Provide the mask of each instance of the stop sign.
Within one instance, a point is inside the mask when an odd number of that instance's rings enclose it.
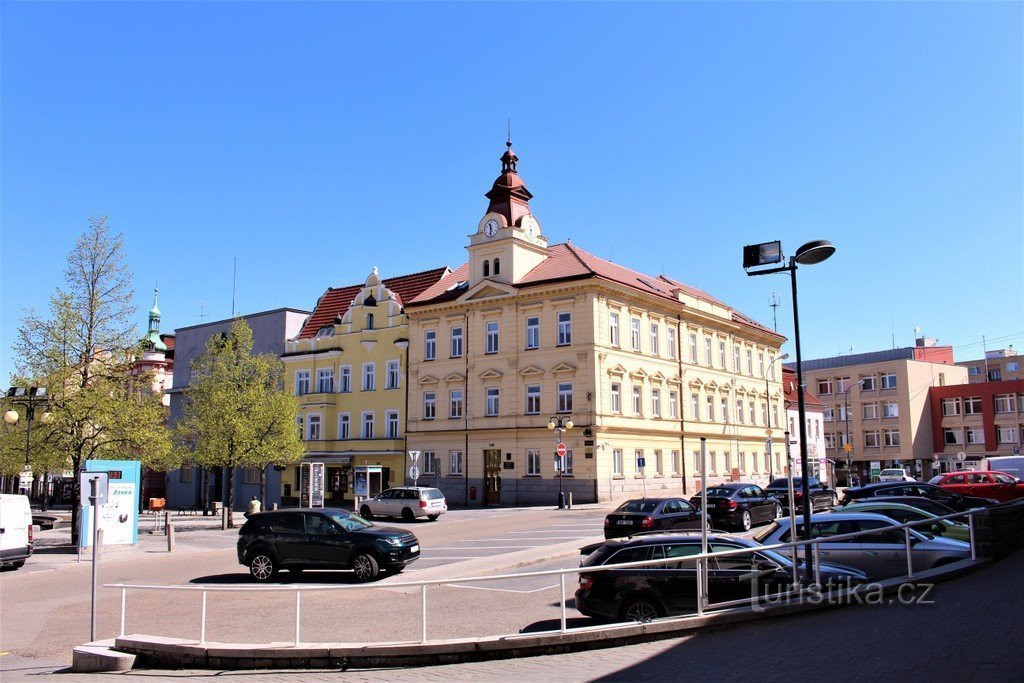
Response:
[[[560,457],[565,457],[567,450],[565,444],[561,442],[559,442],[556,447],[556,454]]]

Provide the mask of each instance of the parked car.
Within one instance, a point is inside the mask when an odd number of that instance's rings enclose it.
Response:
[[[826,510],[836,503],[836,493],[817,478],[808,477],[808,485],[811,501],[811,511]],[[771,481],[765,490],[770,494],[775,496],[782,504],[784,512],[789,513],[789,487],[787,478],[778,478]],[[793,485],[796,511],[801,513],[804,507],[802,485],[802,477],[793,477]]]
[[[704,516],[697,508],[681,498],[643,498],[627,500],[612,512],[607,515],[604,521],[604,535],[606,539],[628,536],[640,532],[659,530],[687,530],[700,529],[705,523]]]
[[[959,512],[964,512],[974,508],[990,506],[999,502],[993,499],[970,496],[965,496],[931,484],[920,482],[874,483],[859,487],[845,489],[842,504],[847,504],[855,500],[884,496],[907,496],[922,497],[937,501]]]
[[[0,494],[0,565],[12,567],[18,569],[22,567],[33,552],[33,523],[29,500],[26,495],[12,494]]]
[[[840,509],[844,512],[870,512],[883,515],[895,520],[900,523],[916,522],[930,519],[934,520],[942,515],[934,514],[908,504],[882,501],[877,503],[875,499],[863,499]],[[922,524],[913,528],[925,535],[936,535],[970,543],[970,528],[968,524],[952,520],[937,520],[930,524]]]
[[[831,542],[826,540],[818,544],[821,561],[854,568],[864,572],[872,581],[900,576],[907,574],[907,555],[904,530],[887,528],[899,523],[885,516],[868,512],[845,512],[817,514],[811,517],[811,538],[825,538],[864,531],[875,531],[870,534]],[[910,529],[913,563],[916,570],[929,569],[972,557],[968,543],[941,537],[930,537]],[[754,540],[765,545],[790,542],[791,527],[789,518],[781,518],[755,535]],[[797,521],[797,541],[804,538],[802,521]]]
[[[1024,483],[1008,473],[993,471],[960,471],[962,472],[948,473],[934,478],[930,483],[944,489],[961,495],[986,498],[1004,502],[1024,497]]]
[[[872,498],[855,500],[850,504],[861,502],[881,502],[906,504],[937,516],[944,516],[953,514],[957,511],[942,503],[928,498],[909,496],[877,496]],[[966,520],[966,516],[959,519]],[[844,509],[841,507],[835,509],[839,510]]]
[[[439,489],[426,487],[407,486],[390,488],[373,497],[365,499],[360,506],[360,516],[369,520],[375,516],[388,517],[400,517],[405,521],[412,521],[417,518],[425,517],[431,521],[436,521],[439,516],[448,511],[445,496]]]
[[[251,514],[239,531],[237,554],[239,563],[248,566],[252,577],[261,582],[272,580],[281,569],[296,573],[308,569],[352,569],[359,581],[369,581],[377,578],[381,569],[397,573],[420,556],[420,547],[416,536],[407,530],[380,526],[344,510],[327,508],[270,511]]]
[[[636,567],[594,572],[581,572],[575,598],[576,607],[583,615],[606,620],[647,621],[659,617],[695,612],[697,606],[696,561],[691,560],[646,567]],[[792,578],[792,562],[775,551],[761,549],[757,543],[742,537],[712,535],[708,537],[709,551],[716,552],[748,548],[752,552],[708,559],[708,599],[711,604],[788,591]],[[691,557],[701,552],[701,539],[699,535],[653,534],[618,540],[611,540],[593,549],[581,564],[582,568],[662,559]],[[866,581],[866,576],[859,571],[823,563],[821,567],[822,582],[826,584],[856,585]]]
[[[882,469],[879,474],[879,482],[885,483],[894,482],[908,482],[917,481],[914,477],[910,475],[908,470],[897,468],[890,468],[886,469]]]
[[[743,483],[729,483],[709,487],[706,493],[708,504],[707,515],[712,525],[716,528],[734,527],[745,531],[750,529],[754,523],[766,523],[782,515],[783,509],[781,502],[773,495],[756,485]],[[700,508],[702,497],[698,495],[690,498],[690,503],[696,507]]]

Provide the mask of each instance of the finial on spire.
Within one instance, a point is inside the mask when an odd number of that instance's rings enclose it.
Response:
[[[506,147],[511,149],[511,120],[509,116],[508,120],[507,131],[507,138]]]

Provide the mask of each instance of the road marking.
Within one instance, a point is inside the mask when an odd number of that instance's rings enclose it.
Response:
[[[484,586],[477,586],[453,584],[444,584],[447,586],[457,588],[483,590],[501,592],[508,592],[522,594],[529,594],[559,587],[556,585],[545,586],[537,589],[529,590],[502,589],[498,588],[491,588]]]

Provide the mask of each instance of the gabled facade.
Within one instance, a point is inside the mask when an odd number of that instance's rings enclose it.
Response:
[[[710,483],[735,479],[766,481],[774,469],[763,457],[771,393],[776,426],[782,407],[781,380],[770,371],[783,338],[707,294],[663,275],[651,277],[600,258],[571,243],[550,245],[528,203],[532,196],[517,173],[518,159],[508,143],[500,174],[487,194],[489,205],[468,240],[468,261],[411,301],[406,307],[409,317],[410,363],[409,448],[423,451],[423,481],[440,487],[453,502],[471,505],[556,503],[560,487],[580,502],[626,498],[646,491],[648,495],[693,493],[702,435],[708,439]],[[572,420],[574,427],[562,436],[568,452],[559,473],[555,457],[556,434],[546,426],[559,418]]]

